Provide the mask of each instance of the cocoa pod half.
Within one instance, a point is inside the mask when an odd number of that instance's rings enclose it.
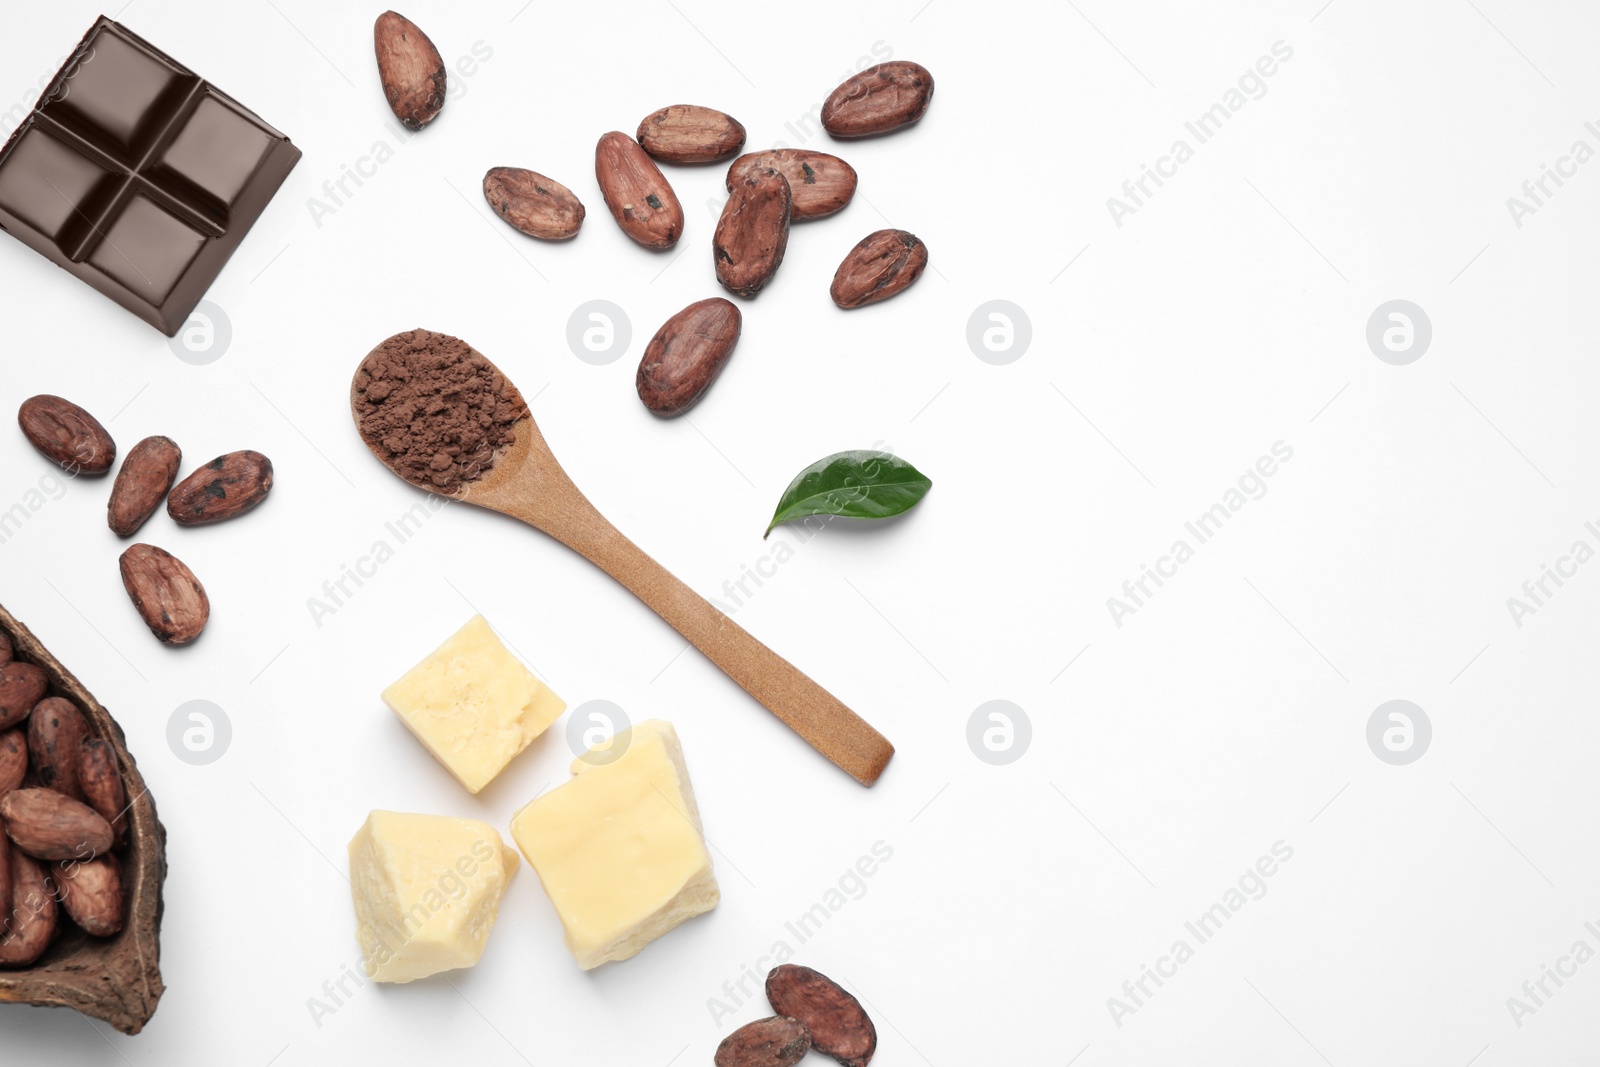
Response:
[[[119,559],[123,584],[138,613],[157,638],[167,644],[185,644],[197,639],[209,619],[209,600],[202,585],[186,565],[163,549],[143,543],[129,547]]]
[[[737,306],[723,298],[710,298],[690,305],[668,319],[649,342],[641,359],[636,376],[636,389],[643,404],[655,414],[667,417],[679,415],[693,407],[709,389],[731,356],[740,336],[742,316]]]
[[[773,1010],[779,1014],[799,1020],[812,1035],[812,1048],[836,1059],[846,1067],[867,1067],[876,1049],[876,1033],[874,1025],[856,998],[830,979],[811,968],[786,963],[769,972],[765,991]]]
[[[637,140],[652,157],[663,162],[682,164],[707,163],[726,159],[736,155],[745,143],[746,133],[744,126],[729,115],[711,108],[694,105],[673,105],[655,112],[642,121],[637,132]]]
[[[928,263],[927,246],[913,234],[902,230],[886,229],[874,232],[857,244],[840,264],[830,288],[830,296],[840,308],[852,309],[886,300],[909,288],[922,274]]]
[[[725,204],[714,234],[713,247],[715,270],[719,282],[738,296],[753,297],[770,281],[782,263],[788,242],[792,197],[788,181],[775,168],[752,172],[737,183]]]
[[[794,1067],[812,1047],[812,1038],[806,1027],[796,1019],[779,1016],[748,1023],[733,1032],[719,1044],[714,1057],[715,1067]]]
[[[25,400],[18,409],[18,421],[24,435],[41,454],[72,474],[102,475],[112,466],[116,453],[114,441],[101,423],[81,407],[58,396],[42,393]]]
[[[51,789],[25,788],[11,791],[0,798],[0,816],[7,834],[17,847],[35,858],[45,860],[86,860],[109,851],[113,838],[110,825],[90,807]]]
[[[17,661],[11,661],[0,666],[0,731],[23,721],[48,690],[48,679],[43,670],[34,664]]]
[[[925,67],[910,61],[891,61],[871,67],[849,78],[835,89],[823,104],[820,117],[824,128],[835,138],[857,138],[887,133],[917,123],[927,111],[934,91],[934,80]]]
[[[857,172],[844,160],[830,154],[800,149],[776,149],[739,156],[731,165],[725,183],[730,193],[741,178],[766,169],[775,169],[788,180],[792,193],[791,219],[797,221],[825,217],[841,211],[854,197],[858,182]]]
[[[613,131],[601,136],[596,149],[596,178],[604,199],[616,222],[628,237],[646,247],[658,250],[673,248],[683,231],[684,214],[679,200],[655,163],[637,142],[622,132]]]
[[[85,802],[112,826],[113,844],[119,847],[126,838],[128,809],[125,789],[115,750],[111,743],[98,739],[91,739],[84,742],[80,749],[78,778]],[[0,735],[0,758],[3,758],[3,735]]]
[[[117,474],[108,503],[108,525],[118,537],[130,537],[156,511],[172,487],[181,464],[181,450],[171,439],[163,436],[151,436],[140,441],[130,450]]]
[[[578,233],[586,216],[585,208],[575,195],[562,184],[531,170],[508,167],[495,167],[486,172],[482,185],[485,198],[497,215],[518,231],[529,236],[554,241],[570,239]]]
[[[374,45],[377,64],[385,98],[396,117],[409,129],[420,130],[438,116],[446,100],[447,77],[444,63],[437,49],[425,33],[408,19],[391,10],[380,15],[374,23]]]
[[[258,451],[240,450],[219,456],[192,473],[171,490],[167,498],[167,510],[170,517],[180,525],[203,525],[229,520],[250,511],[263,501],[273,486],[273,467],[270,459]]]
[[[61,697],[46,697],[35,706],[28,721],[28,746],[32,766],[40,786],[51,789],[77,800],[84,800],[79,781],[79,771],[81,747],[90,734],[89,724],[83,713],[72,701]]]
[[[126,904],[121,865],[114,855],[107,854],[88,861],[68,861],[57,864],[54,870],[54,881],[60,893],[61,903],[69,916],[89,934],[99,937],[110,937],[121,931],[126,920]]]
[[[21,967],[31,965],[44,953],[54,938],[58,927],[58,906],[54,887],[49,877],[48,868],[18,848],[11,848],[9,865],[11,885],[8,914],[0,923],[0,966]]]

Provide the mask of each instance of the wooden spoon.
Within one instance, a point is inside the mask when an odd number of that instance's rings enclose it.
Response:
[[[382,443],[363,433],[363,440],[384,465],[413,485],[516,518],[551,536],[594,563],[639,598],[746,691],[831,761],[864,785],[874,784],[895,750],[881,734],[822,687],[755,638],[669,572],[619,532],[576,487],[552,453],[530,412],[524,414],[512,425],[513,443],[495,452],[487,472],[447,494],[418,473],[406,469]],[[501,396],[526,412],[526,407],[514,386],[482,354],[470,349],[470,359],[481,360],[504,382]],[[361,368],[352,387],[352,410],[360,430],[364,399],[360,392]],[[387,350],[392,357],[396,341],[416,336],[407,333],[391,339],[368,355],[363,368]]]

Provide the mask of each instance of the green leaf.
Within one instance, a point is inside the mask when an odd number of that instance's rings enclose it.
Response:
[[[820,514],[878,520],[900,514],[917,504],[931,487],[932,482],[908,462],[890,453],[870,450],[855,450],[834,454],[812,464],[795,477],[782,496],[764,538],[778,525],[806,516]]]

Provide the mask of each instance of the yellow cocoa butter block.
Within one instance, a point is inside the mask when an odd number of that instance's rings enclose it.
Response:
[[[505,845],[494,827],[477,820],[374,810],[349,844],[350,878],[357,922],[357,935],[368,977],[381,982],[405,983],[444,971],[476,965],[497,918],[500,900],[519,863],[516,852]]]
[[[481,615],[476,615],[442,645],[382,692],[382,699],[426,747],[470,792],[477,793],[563,713],[566,704],[511,654]]]
[[[580,757],[572,766],[573,779],[529,803],[515,815],[511,827],[513,839],[536,872],[563,925],[566,944],[582,970],[630,957],[683,922],[713,909],[721,899],[678,737],[670,723],[653,719],[638,724],[592,751],[626,746],[622,755],[609,763]]]

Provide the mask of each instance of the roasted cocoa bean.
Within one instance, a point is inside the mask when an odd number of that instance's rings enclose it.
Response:
[[[832,299],[841,308],[852,309],[886,300],[909,288],[922,274],[928,263],[928,252],[925,244],[913,234],[902,230],[887,229],[874,232],[857,244],[842,262],[829,289]]]
[[[181,450],[171,439],[163,436],[152,436],[139,441],[127,454],[114,482],[108,505],[108,525],[118,537],[130,537],[154,513],[172,488],[181,464]]]
[[[29,441],[41,454],[71,474],[102,475],[112,466],[116,453],[114,441],[102,425],[83,408],[58,396],[42,394],[24,400],[18,411],[19,426]]]
[[[719,282],[738,296],[753,297],[770,281],[782,263],[788,240],[792,198],[789,183],[776,169],[753,171],[736,183],[725,204],[713,238],[714,265]]]
[[[799,1020],[812,1035],[812,1048],[836,1059],[846,1067],[867,1067],[875,1051],[876,1033],[874,1025],[856,998],[830,979],[811,968],[785,963],[769,972],[766,984],[766,993],[773,1010],[780,1015]]]
[[[681,414],[697,404],[714,382],[731,356],[740,336],[743,315],[733,303],[723,298],[710,298],[690,305],[668,319],[649,342],[641,359],[636,376],[636,389],[643,404],[655,414],[671,417]]]
[[[129,547],[120,558],[121,575],[125,589],[141,617],[160,641],[170,644],[185,644],[197,639],[209,619],[209,601],[204,589],[188,567],[165,550],[143,543]]]

